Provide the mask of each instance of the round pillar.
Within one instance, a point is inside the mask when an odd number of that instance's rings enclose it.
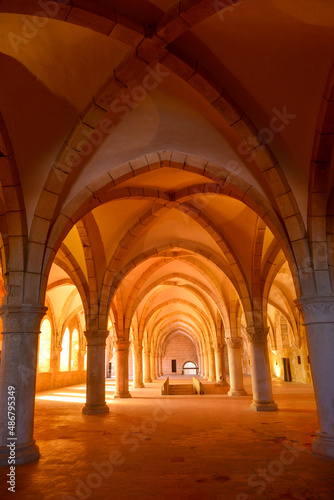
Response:
[[[159,368],[159,356],[157,353],[155,356],[155,361],[156,373],[157,379],[160,375]]]
[[[118,340],[116,343],[116,389],[113,398],[131,398],[131,395],[129,391],[129,351],[130,341]]]
[[[150,351],[148,350],[147,349],[144,353],[144,383],[150,383],[152,382],[151,375],[151,368],[150,355]]]
[[[136,345],[133,349],[134,370],[133,387],[136,388],[141,388],[145,387],[143,381],[143,365],[142,350],[142,346],[140,345]]]
[[[229,337],[231,338],[226,338],[226,342],[228,349],[229,372],[230,380],[230,389],[228,393],[229,396],[243,396],[247,395],[243,385],[243,377],[241,355],[241,349],[243,341],[241,337]]]
[[[208,355],[207,351],[204,351],[203,355],[204,359],[204,378],[208,379],[209,377],[209,362]]]
[[[205,369],[204,364],[204,355],[203,351],[201,351],[200,356],[201,363],[200,366],[200,376],[203,377],[204,377],[204,373]]]
[[[89,415],[105,413],[109,413],[109,409],[105,401],[105,350],[106,340],[109,334],[109,330],[100,330],[96,331],[86,331],[85,336],[87,340],[87,372],[86,395],[86,403],[82,411],[83,414]]]
[[[157,377],[156,374],[155,357],[155,352],[153,351],[151,351],[150,360],[151,376],[152,382],[154,379],[155,381]]]
[[[251,368],[252,386],[253,392],[253,401],[251,405],[251,409],[257,411],[273,411],[277,410],[277,406],[273,399],[272,390],[267,337],[269,330],[269,328],[262,326],[250,327],[246,328],[250,344],[250,352],[252,365]]]
[[[333,363],[334,343],[334,296],[314,296],[312,297],[302,297],[296,302],[300,310],[303,312],[309,352],[311,369],[316,401],[320,428],[315,438],[312,443],[312,450],[316,454],[330,458],[334,458],[334,377]]]
[[[223,386],[227,386],[228,384],[226,380],[225,367],[225,345],[226,344],[222,345],[219,344],[215,350],[215,357],[216,373],[216,377],[217,385]]]
[[[216,381],[216,376],[215,357],[214,350],[211,346],[208,350],[209,366],[209,376],[208,381]]]
[[[34,461],[39,459],[39,449],[33,438],[35,395],[38,342],[38,336],[40,332],[40,323],[47,309],[46,307],[27,305],[20,306],[4,306],[0,308],[3,324],[3,339],[2,356],[0,370],[0,465],[8,465],[8,461],[10,449],[7,445],[11,442],[10,437],[15,444],[15,464],[21,464]],[[14,402],[12,413],[15,419],[15,427],[9,428],[8,406],[9,402]]]
[[[199,352],[198,355],[198,366],[197,375],[199,375],[200,377],[201,373],[201,369],[202,363],[201,352]]]

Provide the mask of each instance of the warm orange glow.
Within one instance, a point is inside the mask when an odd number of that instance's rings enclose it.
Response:
[[[68,328],[66,328],[63,338],[62,343],[62,349],[60,357],[60,371],[68,371],[69,369],[69,364],[70,344],[70,337]]]
[[[51,325],[49,319],[45,318],[41,326],[41,333],[39,337],[39,346],[38,369],[39,372],[49,372],[50,370],[51,343]]]
[[[280,371],[281,373],[280,367],[276,361],[276,365],[275,363],[274,368],[275,373],[278,378],[280,377]]]

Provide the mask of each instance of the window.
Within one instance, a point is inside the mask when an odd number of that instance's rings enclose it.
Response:
[[[191,362],[186,362],[183,367],[183,374],[186,375],[196,375],[198,369],[195,363]]]
[[[79,337],[78,330],[74,329],[72,333],[71,346],[71,365],[70,370],[75,371],[79,369]]]
[[[298,364],[301,364],[301,357],[299,356],[297,356],[297,360]]]
[[[42,373],[50,371],[51,347],[51,336],[52,332],[51,325],[49,319],[45,318],[41,325],[41,332],[39,336],[39,344],[38,367],[38,371]]]
[[[62,343],[62,350],[60,356],[60,371],[69,371],[70,346],[70,335],[69,330],[67,327],[66,329],[63,336]]]

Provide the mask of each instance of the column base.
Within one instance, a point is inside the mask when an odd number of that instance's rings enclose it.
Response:
[[[100,414],[109,413],[109,408],[106,403],[99,405],[85,404],[85,405],[82,410],[82,413],[88,415]]]
[[[211,377],[209,377],[208,380],[210,382],[214,382],[217,380],[215,378]]]
[[[113,398],[130,398],[132,397],[130,393],[131,392],[118,392],[120,393],[115,393],[113,396]]]
[[[313,440],[312,445],[312,450],[314,454],[323,456],[325,457],[334,459],[334,435],[327,434],[317,431],[317,437]]]
[[[142,384],[138,383],[134,384],[130,387],[135,388],[145,388],[145,386],[142,382]]]
[[[256,411],[276,411],[278,408],[277,404],[273,401],[267,402],[261,402],[253,401],[250,407],[251,410]]]
[[[222,381],[217,381],[215,384],[215,386],[227,386],[225,387],[229,386],[228,382],[225,380],[220,380]]]
[[[36,461],[40,458],[39,447],[35,443],[35,439],[30,443],[25,445],[17,446],[15,445],[15,463],[8,464],[8,460],[14,458],[14,456],[10,454],[10,450],[11,451],[9,447],[0,447],[0,466],[19,465],[31,462]],[[8,439],[8,445],[12,442]],[[13,439],[12,443],[17,443]]]
[[[243,389],[244,390],[240,390],[230,389],[227,394],[229,395],[227,396],[248,396],[247,392]]]
[[[145,378],[144,383],[152,383],[152,379],[146,379]]]

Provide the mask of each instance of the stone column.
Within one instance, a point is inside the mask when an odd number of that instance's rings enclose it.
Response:
[[[318,414],[320,429],[312,443],[312,450],[316,454],[331,458],[334,458],[334,373],[333,365],[334,341],[334,296],[314,296],[312,297],[302,297],[296,302],[299,309],[303,311],[309,352],[311,369]]]
[[[273,399],[271,381],[271,374],[269,360],[267,336],[270,329],[261,325],[262,326],[250,327],[246,328],[250,344],[252,386],[253,392],[253,401],[251,405],[251,409],[257,411],[273,411],[277,410],[277,406]]]
[[[150,360],[151,373],[151,377],[152,381],[157,379],[156,378],[155,360],[155,352],[153,351],[151,351]]]
[[[209,377],[209,365],[208,352],[205,350],[203,354],[204,360],[204,378],[208,379]]]
[[[225,345],[226,344],[222,345],[219,344],[215,350],[216,375],[216,380],[218,385],[225,386],[229,385],[228,384],[226,380],[225,365]]]
[[[159,368],[159,356],[157,353],[155,356],[155,361],[156,373],[157,379],[160,375]]]
[[[143,366],[142,347],[141,345],[137,345],[133,347],[134,372],[133,381],[133,387],[136,388],[141,388],[145,387],[143,381]]]
[[[40,331],[40,323],[47,309],[46,307],[28,305],[16,306],[4,306],[0,308],[3,324],[3,337],[2,356],[0,370],[0,466],[8,465],[10,449],[7,445],[11,442],[8,438],[12,438],[15,443],[15,464],[21,464],[34,461],[39,459],[39,449],[33,437],[35,394],[37,362],[38,338]],[[8,422],[14,421],[8,417],[8,406],[9,402],[14,402],[12,412],[15,416],[15,427],[9,429]]]
[[[118,340],[116,343],[116,389],[113,398],[131,398],[131,395],[129,391],[129,351],[130,341]]]
[[[204,364],[204,354],[202,350],[200,354],[201,364],[200,373],[201,377],[204,377],[204,373],[205,369]]]
[[[243,377],[241,355],[241,350],[243,339],[240,337],[229,337],[231,338],[226,338],[226,342],[228,349],[229,372],[230,380],[230,389],[228,393],[229,396],[242,396],[247,395],[243,385]]]
[[[214,349],[211,347],[210,346],[208,350],[209,364],[209,376],[208,381],[216,381],[216,377],[215,358]]]
[[[163,372],[162,357],[162,352],[160,352],[159,358],[160,374],[162,376],[163,376]]]
[[[201,353],[199,350],[198,355],[198,368],[197,375],[199,375],[200,377],[201,371]]]
[[[105,401],[105,351],[106,339],[109,334],[109,330],[100,330],[96,331],[86,331],[85,336],[87,340],[87,372],[86,395],[86,403],[82,411],[83,414],[89,415],[105,413],[109,413],[109,409]]]
[[[144,383],[150,383],[152,382],[151,375],[151,371],[150,354],[150,350],[146,350],[144,353]]]
[[[160,352],[158,356],[158,360],[159,372],[159,376],[162,376],[163,375],[162,368],[162,353]]]

